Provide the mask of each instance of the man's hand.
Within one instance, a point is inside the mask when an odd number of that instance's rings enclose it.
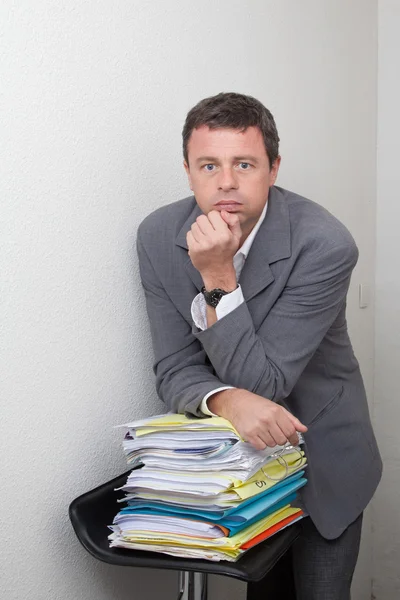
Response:
[[[212,210],[206,215],[199,216],[193,224],[187,235],[187,240],[190,258],[194,266],[201,273],[205,288],[210,289],[217,287],[234,290],[236,286],[236,277],[233,265],[233,257],[239,247],[242,233],[238,216],[229,212]]]
[[[257,449],[262,450],[267,446],[272,447],[289,442],[293,445],[297,445],[299,441],[297,431],[303,433],[307,431],[307,427],[282,406],[251,392],[241,389],[231,389],[218,392],[210,397],[207,402],[210,411],[229,420],[244,440],[250,443]]]

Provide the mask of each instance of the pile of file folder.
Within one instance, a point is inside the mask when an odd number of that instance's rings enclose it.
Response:
[[[122,489],[126,494],[122,502],[128,504],[119,511],[111,525],[110,546],[159,552],[181,557],[235,561],[250,548],[303,517],[304,513],[295,504],[297,492],[306,482],[304,475],[306,459],[300,445],[295,447],[288,444],[260,451],[243,441],[230,422],[220,417],[198,419],[179,414],[167,414],[125,424],[127,431],[123,444],[128,463],[133,469]]]

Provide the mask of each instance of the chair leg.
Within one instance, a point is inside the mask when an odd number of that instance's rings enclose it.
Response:
[[[208,596],[207,591],[207,574],[195,572],[179,571],[179,591],[177,600],[207,600]]]

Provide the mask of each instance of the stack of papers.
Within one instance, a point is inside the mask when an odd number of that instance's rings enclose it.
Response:
[[[197,419],[178,414],[167,414],[123,425],[127,430],[123,445],[129,464],[134,467],[122,489],[127,493],[122,502],[127,503],[116,516],[111,527],[110,546],[155,551],[182,557],[235,561],[247,550],[304,516],[302,510],[294,506],[297,491],[307,482],[303,476],[306,459],[300,446],[294,447],[289,444],[259,451],[243,441],[230,422],[220,417]]]

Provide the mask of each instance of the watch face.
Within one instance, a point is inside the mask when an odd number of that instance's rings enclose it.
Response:
[[[229,292],[227,292],[218,288],[211,290],[207,292],[204,287],[202,290],[206,303],[214,308],[216,308],[221,298]]]
[[[218,290],[212,290],[210,293],[210,302],[209,302],[212,307],[216,308],[220,300],[225,294],[226,293]]]

